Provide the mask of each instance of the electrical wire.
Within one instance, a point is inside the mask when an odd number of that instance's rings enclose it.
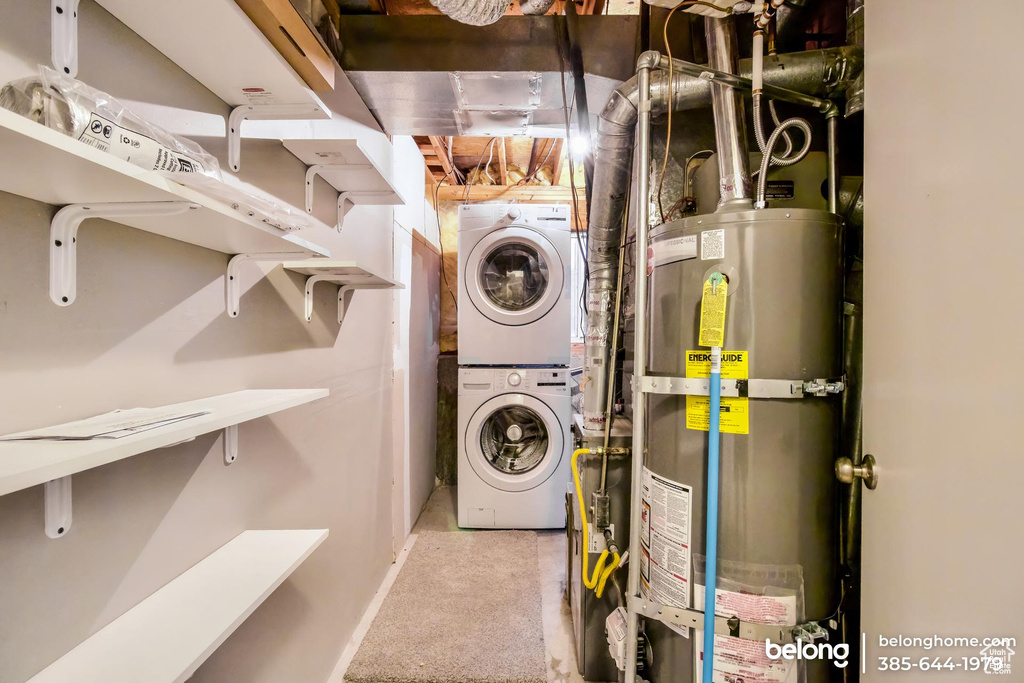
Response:
[[[473,173],[468,176],[467,175],[466,188],[463,199],[463,204],[468,204],[472,185],[468,182],[471,180],[475,181],[478,180],[479,172],[480,167],[483,161],[484,156],[488,150],[493,148],[493,145],[497,138],[493,136],[486,145],[474,169]]]
[[[435,215],[438,231],[438,242],[440,246],[441,256],[441,272],[446,287],[453,301],[457,313],[458,311],[458,300],[449,283],[445,266],[445,255],[442,235],[441,232],[440,211],[438,209],[438,200],[441,183],[445,182],[455,169],[452,165],[452,170],[445,174],[443,178],[435,184],[434,193],[434,201]]]
[[[560,65],[560,80],[566,136],[564,140],[569,141],[571,125],[570,121],[572,108],[576,102],[574,91],[571,105],[568,99],[565,84],[566,73],[564,56],[560,46],[558,50]],[[567,149],[566,154],[569,166],[570,178],[569,184],[571,191],[572,201],[576,225],[579,229],[582,225],[579,209],[579,200],[576,188],[575,177],[575,168],[571,151]],[[588,306],[586,300],[589,281],[589,264],[582,240],[577,240],[580,249],[584,267],[584,285],[581,289],[580,304],[586,318],[589,314]],[[556,181],[553,177],[552,182]]]
[[[665,148],[657,192],[657,204],[662,223],[666,222],[666,216],[662,203],[662,192],[669,156],[672,130],[673,92],[673,80],[674,76],[671,49],[668,38],[668,29],[671,18],[679,8],[694,6],[705,6],[727,14],[732,14],[732,8],[725,8],[703,0],[685,0],[672,8],[666,18],[663,28],[663,40],[669,62],[668,73],[668,89],[667,124]]]
[[[544,158],[540,163],[535,166],[533,171],[516,183],[517,186],[527,183],[533,180],[549,159],[555,147],[554,141],[550,144]],[[551,185],[554,185],[556,179],[552,177]]]

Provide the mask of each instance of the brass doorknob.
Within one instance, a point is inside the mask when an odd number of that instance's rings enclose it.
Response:
[[[847,484],[854,484],[858,478],[862,480],[864,484],[869,490],[873,490],[877,487],[878,481],[878,474],[876,468],[876,461],[872,454],[865,455],[860,466],[854,465],[850,458],[843,457],[837,460],[835,466],[835,470],[837,478],[840,482]]]

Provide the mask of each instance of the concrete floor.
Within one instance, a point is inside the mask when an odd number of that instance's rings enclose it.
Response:
[[[565,597],[566,586],[565,537],[564,531],[538,531],[538,568],[542,589],[542,618],[548,668],[547,675],[548,683],[583,683],[583,679],[578,672],[573,643],[571,616]],[[457,503],[455,487],[439,487],[434,491],[423,510],[413,531],[459,531],[457,524]],[[486,531],[465,531],[464,533],[489,533]]]

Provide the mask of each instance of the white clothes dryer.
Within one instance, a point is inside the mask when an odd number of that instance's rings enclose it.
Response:
[[[567,366],[570,361],[571,218],[569,205],[530,205],[478,204],[459,206],[458,260],[459,284],[458,328],[459,332],[459,365],[521,366],[526,365]]]

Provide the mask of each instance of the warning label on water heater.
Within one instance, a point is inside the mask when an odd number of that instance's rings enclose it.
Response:
[[[749,399],[744,397],[722,397],[720,407],[720,432],[732,434],[749,434]],[[686,428],[693,430],[709,431],[710,426],[710,397],[686,395]],[[749,379],[748,352],[724,350],[721,353],[721,379]],[[710,378],[710,350],[689,350],[686,354],[686,378]]]
[[[645,468],[643,475],[641,505],[641,592],[645,597],[660,604],[683,608],[690,607],[690,553],[691,487],[660,476]],[[689,638],[689,628],[674,625],[672,629]]]
[[[798,683],[798,669],[794,661],[770,660],[767,656],[764,642],[715,634],[713,683],[731,683],[735,681],[746,683]],[[716,613],[723,616],[736,617],[748,622],[786,626],[796,626],[796,595],[778,596],[761,595],[718,589],[716,591]],[[703,631],[695,630],[698,655],[695,659],[695,683],[701,683],[703,679]],[[694,609],[703,610],[705,599],[705,586],[697,584],[694,588]]]

